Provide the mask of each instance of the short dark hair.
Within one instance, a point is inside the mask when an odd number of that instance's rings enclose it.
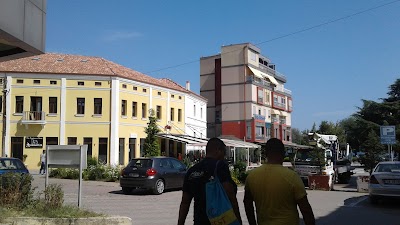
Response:
[[[282,141],[276,138],[272,138],[268,140],[265,145],[265,151],[267,158],[268,156],[269,155],[279,155],[283,157],[285,156],[285,150],[284,145]]]
[[[225,143],[220,139],[215,137],[208,140],[210,141],[207,142],[206,149],[206,153],[213,152],[211,151],[217,150],[221,150],[226,148],[226,147]]]

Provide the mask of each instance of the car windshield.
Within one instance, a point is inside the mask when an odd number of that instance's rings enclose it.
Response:
[[[152,167],[153,161],[154,160],[148,159],[132,159],[130,163],[127,165],[130,167],[144,168],[148,168]]]
[[[0,169],[3,170],[21,170],[25,169],[25,167],[22,163],[21,161],[14,159],[0,159]]]
[[[375,172],[393,172],[394,170],[399,171],[400,171],[400,164],[380,164],[380,166],[379,164],[375,170]]]

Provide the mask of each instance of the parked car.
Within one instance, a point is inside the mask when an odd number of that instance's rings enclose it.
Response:
[[[384,161],[386,162],[381,162],[377,164],[372,173],[370,177],[369,184],[369,196],[370,202],[374,204],[378,203],[379,199],[386,197],[400,197],[400,161]]]
[[[124,194],[128,194],[132,192],[133,189],[138,188],[149,189],[155,194],[162,194],[164,190],[169,189],[182,188],[184,179],[187,169],[185,165],[177,159],[170,157],[152,157],[150,158],[136,158],[132,159],[128,165],[121,172],[120,181],[120,185]]]
[[[29,174],[29,171],[21,160],[17,158],[12,158],[0,157],[0,175],[3,174],[10,172],[17,173],[25,174]]]

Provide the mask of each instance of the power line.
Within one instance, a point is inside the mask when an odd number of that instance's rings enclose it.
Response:
[[[257,46],[270,42],[285,38],[291,36],[308,31],[324,26],[350,18],[370,11],[390,5],[399,2],[400,0],[396,0],[394,1],[393,1],[376,6],[348,15],[325,22],[315,25],[296,31],[283,35],[264,41],[254,44]],[[174,65],[158,69],[152,71],[146,72],[143,74],[148,74],[174,68],[180,67],[184,65],[195,63],[201,61],[199,60],[194,60],[190,61]],[[230,52],[221,53],[221,55],[228,54],[237,51],[242,50],[240,49],[235,49],[237,50],[228,51]]]

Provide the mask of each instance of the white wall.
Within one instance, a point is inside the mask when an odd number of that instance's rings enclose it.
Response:
[[[185,132],[187,135],[194,136],[200,138],[207,138],[207,101],[193,94],[186,94],[185,97]],[[187,145],[187,150],[192,150],[195,148]],[[196,113],[194,116],[194,106],[196,106]]]

